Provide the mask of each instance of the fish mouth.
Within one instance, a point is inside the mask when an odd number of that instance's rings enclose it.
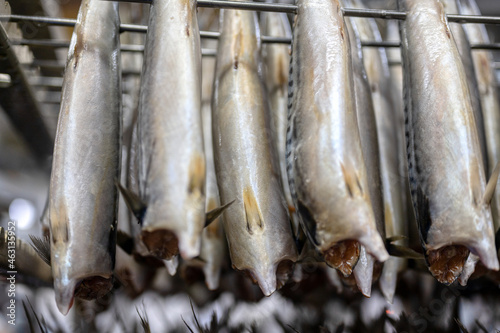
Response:
[[[441,283],[448,285],[454,282],[462,272],[466,261],[470,253],[467,247],[460,245],[449,245],[436,250],[430,250],[427,254],[427,260],[431,274]]]
[[[150,254],[160,259],[166,260],[170,260],[179,253],[178,240],[177,236],[171,231],[163,229],[149,231],[143,230],[141,234],[141,239],[143,243],[146,247]]]
[[[341,272],[344,277],[348,277],[352,274],[353,270],[357,263],[360,255],[360,243],[355,240],[345,240],[337,243],[332,246],[324,252],[324,258],[326,263],[331,267],[336,269]]]

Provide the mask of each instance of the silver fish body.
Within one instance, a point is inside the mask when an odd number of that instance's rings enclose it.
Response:
[[[146,42],[140,94],[138,126],[140,196],[147,207],[143,218],[141,239],[150,252],[161,259],[170,260],[179,253],[185,259],[191,259],[200,253],[200,239],[205,220],[205,159],[203,141],[201,114],[201,53],[196,11],[196,3],[192,1],[178,1],[156,0],[150,7],[150,17]]]
[[[375,115],[378,137],[380,169],[381,187],[383,191],[384,229],[387,237],[400,236],[405,236],[404,220],[404,198],[402,194],[404,190],[404,178],[400,176],[400,142],[404,140],[403,131],[399,128],[397,111],[392,102],[390,74],[386,50],[382,48],[364,48],[362,54],[371,93]],[[392,257],[384,265],[381,282],[381,290],[387,299],[392,300],[396,286],[397,274],[404,263],[403,259]],[[374,19],[356,18],[350,19],[357,28],[361,40],[368,40],[383,41],[380,32]],[[360,0],[351,0],[354,8],[366,8]]]
[[[294,207],[289,188],[286,170],[286,160],[285,156],[286,144],[287,115],[288,93],[288,77],[290,58],[290,47],[285,44],[267,44],[263,46],[265,77],[265,81],[269,97],[271,110],[271,129],[275,150],[279,157],[279,162],[281,181],[286,199],[289,207]],[[266,12],[261,15],[262,34],[267,36],[291,38],[292,34],[290,24],[285,13],[280,13]]]
[[[486,184],[480,146],[463,66],[447,22],[442,4],[435,0],[399,0],[400,9],[407,11],[407,18],[401,25],[402,48],[404,72],[406,130],[410,187],[420,233],[430,271],[442,283],[452,283],[462,271],[469,252],[480,257],[481,261],[490,269],[498,269],[498,260],[496,256],[492,221],[490,208],[483,200]]]
[[[367,173],[363,156],[356,114],[349,40],[338,1],[313,0],[298,1],[298,14],[295,21],[289,84],[289,118],[287,134],[287,169],[291,192],[298,215],[310,239],[323,255],[330,266],[340,269],[344,275],[350,275],[359,255],[359,244],[365,246],[368,252],[382,262],[389,258],[377,228],[370,197]]]
[[[120,157],[121,97],[120,77],[119,24],[118,5],[96,0],[84,0],[81,6],[70,46],[64,79],[60,112],[55,145],[50,186],[50,203],[49,212],[51,235],[51,258],[57,304],[60,311],[66,315],[73,302],[74,295],[86,299],[99,298],[112,289],[112,275],[115,258],[116,235],[117,193],[114,181],[119,178]]]
[[[473,50],[472,55],[478,86],[480,101],[482,108],[487,152],[488,168],[489,176],[500,159],[500,95],[498,89],[498,82],[494,65],[494,59],[491,51],[483,50]],[[463,26],[470,43],[487,44],[490,42],[485,26],[480,24],[465,24]],[[497,188],[493,197],[491,205],[494,224],[497,231],[500,227],[500,193]],[[460,0],[460,14],[467,15],[482,15],[474,0]]]
[[[215,165],[218,185],[222,204],[236,199],[235,203],[224,212],[223,220],[233,267],[249,273],[253,280],[258,283],[263,293],[268,297],[285,281],[277,281],[284,271],[291,273],[291,267],[297,256],[286,205],[280,182],[277,158],[272,147],[269,126],[270,113],[260,75],[259,36],[256,13],[245,11],[225,10],[221,12],[222,19],[221,35],[219,40],[213,100],[213,136]]]
[[[481,149],[481,151],[486,172],[488,175],[488,164],[483,116],[479,91],[478,84],[474,67],[474,63],[469,41],[467,36],[461,23],[449,23],[450,28],[464,67],[470,96]],[[445,9],[445,14],[458,14],[458,0],[441,0]],[[494,169],[494,165],[490,168]]]
[[[210,290],[214,290],[218,288],[219,284],[221,269],[227,253],[227,244],[224,233],[222,223],[222,218],[217,218],[208,226],[203,231],[200,257],[204,263],[202,268],[205,276],[206,285]],[[205,210],[210,211],[220,206],[220,200],[215,169],[212,135],[212,113],[210,97],[211,97],[211,89],[207,91],[207,99],[203,98],[202,114],[206,161],[207,168],[206,175],[206,201]],[[209,81],[211,86],[213,82],[215,67],[215,59],[203,58],[203,81]]]
[[[368,182],[370,197],[377,226],[377,230],[383,239],[385,238],[384,211],[381,182],[379,144],[372,94],[363,62],[363,56],[360,37],[360,31],[359,22],[352,18],[346,21],[351,48],[356,111],[363,153],[364,162],[367,168]],[[358,288],[366,297],[370,297],[375,260],[371,255],[367,253],[365,247],[361,245],[359,260],[354,268],[353,273]],[[353,7],[352,1],[343,1],[343,4],[348,7]]]

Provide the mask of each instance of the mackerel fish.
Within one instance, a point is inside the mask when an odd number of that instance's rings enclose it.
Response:
[[[64,77],[61,106],[58,122],[49,193],[50,201],[49,212],[51,243],[51,263],[57,305],[61,313],[67,314],[73,303],[74,296],[84,299],[100,298],[109,292],[113,285],[113,271],[115,260],[118,194],[114,183],[120,173],[121,88],[119,26],[118,4],[96,0],[84,0],[81,5],[71,42]]]
[[[356,111],[349,38],[339,1],[322,0],[299,0],[293,35],[292,54],[289,78],[289,106],[286,151],[289,186],[297,213],[310,240],[321,253],[329,266],[336,268],[345,276],[350,276],[360,254],[361,245],[381,263],[389,258],[383,241],[378,231],[370,195],[369,178],[365,164]]]
[[[487,268],[498,270],[498,261],[495,248],[491,212],[487,198],[485,174],[480,145],[463,65],[446,19],[443,6],[438,0],[398,0],[399,9],[407,12],[406,20],[400,24],[401,32],[405,98],[405,117],[410,189],[420,234],[430,272],[441,283],[450,284],[461,274],[469,254],[477,255]]]
[[[278,162],[271,141],[269,107],[261,79],[260,38],[256,14],[248,11],[225,10],[221,12],[221,33],[218,45],[214,93],[212,101],[214,156],[217,180],[222,203],[236,198],[236,202],[224,212],[223,221],[233,267],[249,274],[253,281],[258,283],[264,295],[269,296],[286,281],[297,258],[297,252],[293,239],[288,211],[280,182]]]

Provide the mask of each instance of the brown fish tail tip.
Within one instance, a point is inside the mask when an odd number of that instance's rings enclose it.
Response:
[[[325,261],[329,266],[334,268],[340,271],[344,277],[349,277],[358,261],[360,253],[360,245],[358,241],[352,240],[346,240],[337,243],[331,247],[324,253],[324,257]]]
[[[428,252],[428,259],[429,269],[432,275],[441,283],[448,285],[454,282],[463,271],[466,260],[470,253],[466,246],[459,245],[453,245],[449,246],[446,246],[437,250],[432,250]]]
[[[87,300],[91,300],[101,298],[103,297],[111,291],[113,286],[113,279],[99,276],[94,276],[83,279],[77,287],[75,292],[75,296],[82,299]]]
[[[144,244],[150,253],[152,255],[160,259],[170,260],[179,253],[178,240],[177,236],[172,232],[168,230],[157,230],[153,231],[143,231],[141,235],[141,239]]]

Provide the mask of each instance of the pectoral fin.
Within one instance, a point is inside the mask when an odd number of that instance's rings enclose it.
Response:
[[[206,213],[205,227],[209,226],[212,222],[216,219],[231,205],[236,201],[234,200],[222,206],[216,208]]]
[[[500,172],[500,162],[498,162],[493,171],[487,184],[484,196],[483,201],[486,205],[490,205],[492,199],[497,185],[498,179]]]
[[[48,264],[50,267],[51,263],[51,260],[50,241],[49,237],[43,237],[45,238],[37,237],[32,235],[28,235],[32,243],[31,245],[36,252],[44,262]]]
[[[120,181],[115,180],[115,184],[121,193],[127,206],[138,220],[139,223],[142,224],[142,220],[144,216],[147,207],[145,203],[141,200],[139,196],[131,191],[123,187],[119,182]]]
[[[388,243],[390,244],[386,244],[386,246],[388,253],[392,256],[400,257],[410,259],[424,259],[424,255],[413,250],[407,247],[393,244]]]

